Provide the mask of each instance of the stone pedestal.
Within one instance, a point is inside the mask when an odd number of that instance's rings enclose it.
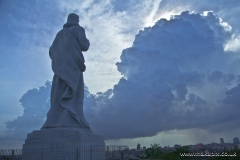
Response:
[[[92,133],[92,131],[83,129],[75,128],[55,128],[51,129],[45,129],[34,131],[28,135],[23,146],[23,160],[105,160],[105,144],[103,138],[100,136]]]

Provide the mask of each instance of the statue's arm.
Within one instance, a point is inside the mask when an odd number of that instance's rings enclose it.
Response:
[[[87,40],[84,28],[80,27],[78,34],[78,38],[82,51],[87,51],[89,49],[90,43],[88,39]]]

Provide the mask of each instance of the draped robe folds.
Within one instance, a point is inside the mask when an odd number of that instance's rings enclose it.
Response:
[[[89,42],[85,36],[85,32],[83,28],[79,26],[73,26],[78,29],[78,34],[82,34],[85,38],[81,39],[82,43],[76,36],[72,34],[68,28],[64,28],[58,32],[49,51],[50,57],[52,60],[52,68],[54,75],[52,83],[51,98],[51,106],[49,112],[48,112],[46,121],[42,127],[42,129],[50,128],[63,127],[70,127],[90,129],[89,125],[85,118],[83,111],[84,87],[83,77],[83,73],[85,70],[84,58],[81,52],[87,50],[89,46]]]

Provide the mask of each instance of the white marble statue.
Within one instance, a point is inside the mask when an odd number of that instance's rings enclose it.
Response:
[[[49,53],[52,60],[52,68],[54,75],[52,83],[51,98],[51,106],[49,112],[48,112],[46,121],[40,130],[35,130],[28,134],[22,149],[22,159],[29,160],[47,160],[51,159],[62,160],[105,160],[105,143],[103,138],[99,135],[93,133],[90,128],[88,123],[85,118],[83,111],[84,90],[83,73],[86,69],[83,56],[82,51],[87,51],[90,45],[89,40],[86,38],[85,31],[78,23],[79,19],[78,15],[72,13],[68,15],[67,23],[63,25],[63,29],[58,32],[50,48]]]
[[[73,13],[68,15],[67,23],[63,25],[63,29],[58,32],[50,48],[49,53],[52,60],[52,68],[54,75],[52,83],[51,98],[51,106],[47,116],[46,122],[44,124],[41,129],[56,128],[78,128],[90,130],[89,125],[85,118],[83,111],[84,88],[83,73],[86,68],[84,63],[85,61],[83,56],[82,51],[87,51],[90,45],[89,41],[86,37],[84,28],[78,24],[79,20],[79,16]]]

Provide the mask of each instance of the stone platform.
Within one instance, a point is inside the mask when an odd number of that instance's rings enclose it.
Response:
[[[100,136],[92,133],[92,131],[83,129],[75,128],[54,128],[50,129],[46,129],[38,130],[34,131],[28,135],[23,146],[23,160],[105,160],[105,146],[104,139]]]

